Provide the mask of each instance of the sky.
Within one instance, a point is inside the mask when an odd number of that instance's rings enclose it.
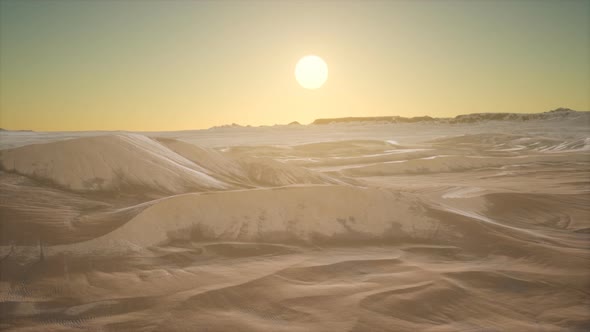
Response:
[[[7,129],[29,129],[43,131],[96,130],[126,130],[143,131],[199,129],[230,123],[257,125],[285,124],[294,121],[309,123],[318,118],[386,115],[447,117],[474,112],[542,112],[561,107],[590,111],[590,1],[506,1],[246,1],[136,0],[77,1],[73,0],[20,1],[0,0],[0,127]],[[304,89],[295,81],[294,68],[298,60],[309,53],[320,56],[328,64],[329,78],[321,88],[313,90]]]

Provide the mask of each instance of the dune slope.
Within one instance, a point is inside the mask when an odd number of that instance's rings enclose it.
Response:
[[[67,189],[83,191],[111,190],[128,186],[143,187],[171,192],[184,191],[188,188],[213,189],[227,188],[227,185],[205,173],[202,168],[153,140],[141,135],[118,135],[81,138],[44,144],[36,144],[14,149],[0,151],[0,166],[5,170],[40,179],[49,181]]]

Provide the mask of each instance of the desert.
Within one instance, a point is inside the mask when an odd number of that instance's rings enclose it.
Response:
[[[0,331],[190,332],[590,332],[590,0],[443,0],[329,0],[268,1],[152,0],[0,0]]]
[[[0,235],[0,320],[3,331],[554,331],[587,331],[590,327],[590,136],[590,113],[561,109],[527,116],[472,114],[449,119],[421,118],[415,121],[401,121],[397,118],[356,118],[316,123],[250,127],[235,125],[202,130],[167,132],[26,132],[5,130],[0,133]]]

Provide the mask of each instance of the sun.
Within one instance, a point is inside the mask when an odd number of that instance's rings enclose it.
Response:
[[[325,83],[328,77],[328,67],[324,60],[318,56],[314,55],[307,55],[299,60],[295,67],[295,77],[298,83],[303,87],[307,89],[318,89]]]

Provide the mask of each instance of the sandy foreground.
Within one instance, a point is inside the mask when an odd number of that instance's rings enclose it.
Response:
[[[150,133],[105,132],[47,133],[2,131],[0,140],[0,329],[12,331],[584,331],[590,330],[590,119],[587,113],[574,113],[560,119],[532,121],[492,121],[458,124],[409,123],[405,124],[349,123],[327,125],[219,128],[197,131]]]

